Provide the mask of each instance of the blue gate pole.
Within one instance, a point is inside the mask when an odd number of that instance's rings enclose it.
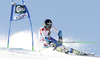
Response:
[[[9,46],[10,34],[11,25],[11,21],[10,20],[9,30],[8,37],[7,48],[9,48]]]
[[[26,6],[24,5],[25,8],[27,12],[30,24],[31,29],[32,41],[32,51],[34,51],[34,42],[33,35],[33,31],[32,24],[29,12]]]
[[[32,39],[32,51],[34,51],[34,45],[33,34],[32,23],[30,17],[29,20],[31,29]]]
[[[9,28],[8,37],[7,48],[9,48],[9,45],[10,35],[11,23],[13,16],[13,9],[14,5],[12,3],[11,11],[10,22]],[[13,0],[12,1],[13,3]]]

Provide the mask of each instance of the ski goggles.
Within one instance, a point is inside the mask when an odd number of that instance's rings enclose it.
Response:
[[[51,25],[46,25],[46,28],[51,28],[53,26]]]

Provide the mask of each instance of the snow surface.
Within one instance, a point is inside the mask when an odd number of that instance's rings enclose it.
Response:
[[[39,43],[38,34],[34,33],[34,39],[35,51],[31,51],[32,48],[31,43],[31,33],[28,31],[23,31],[21,32],[16,33],[12,35],[11,34],[10,41],[10,46],[9,44],[10,48],[8,48],[10,49],[6,48],[7,44],[7,37],[5,36],[0,36],[0,59],[86,59],[84,58],[89,59],[100,59],[99,57],[84,56],[70,55],[69,55],[55,51],[52,50],[52,48],[43,49],[41,43]],[[79,49],[79,47],[83,46],[84,49],[84,45],[80,44],[66,44],[68,45],[64,44],[69,47],[70,47],[70,46],[76,49]],[[73,40],[70,38],[65,38],[67,42],[67,40]],[[41,50],[40,52],[38,51]]]
[[[100,58],[96,57],[84,56],[83,56],[69,55],[55,51],[54,51],[50,48],[45,49],[40,52],[39,51],[35,51],[27,50],[19,48],[12,48],[8,49],[4,48],[0,48],[0,59],[100,59]]]

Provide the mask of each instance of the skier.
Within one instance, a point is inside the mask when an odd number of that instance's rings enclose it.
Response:
[[[53,51],[54,50],[56,50],[62,52],[68,53],[69,51],[69,48],[67,48],[64,46],[62,44],[63,40],[62,42],[63,38],[62,40],[62,31],[61,30],[57,30],[52,24],[52,21],[50,19],[46,19],[44,22],[44,26],[39,29],[39,34],[40,42],[43,43],[43,47],[46,48],[50,47],[54,47]],[[53,29],[58,35],[58,40],[55,39],[50,36],[50,35],[52,31]],[[71,52],[73,50],[71,49],[70,49]]]
[[[46,19],[44,22],[44,26],[39,29],[39,33],[40,41],[43,42],[43,47],[47,48],[51,46],[55,48],[58,46],[61,46],[62,44],[62,31],[60,29],[59,31],[53,26],[52,25],[52,21],[50,19]],[[58,32],[58,41],[51,37],[50,35],[52,31],[53,29],[57,34]]]
[[[44,26],[39,29],[39,34],[40,42],[43,43],[43,47],[46,48],[50,47],[54,47],[54,49],[52,49],[60,52],[67,53],[67,54],[70,53],[78,55],[88,55],[85,53],[83,53],[72,48],[67,47],[63,45],[62,46],[63,41],[62,36],[62,31],[61,30],[57,30],[52,24],[52,21],[50,19],[46,19],[44,22]],[[54,30],[58,35],[58,40],[57,40],[53,38],[52,38],[50,34],[51,34],[52,30]]]

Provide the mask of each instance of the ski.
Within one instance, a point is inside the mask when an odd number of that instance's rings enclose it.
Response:
[[[63,46],[57,47],[55,50],[61,53],[70,54],[68,55],[73,55],[86,56],[95,56],[95,53],[86,53],[78,51],[72,48],[71,47],[71,51],[70,51],[67,49],[66,48],[64,45]]]
[[[83,53],[79,55],[88,56],[95,56],[95,53]]]

